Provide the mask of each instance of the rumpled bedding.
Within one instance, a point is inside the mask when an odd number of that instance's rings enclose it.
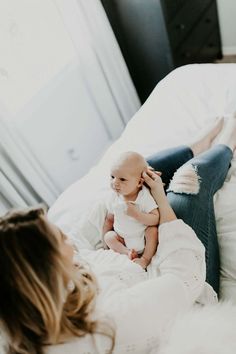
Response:
[[[109,189],[109,169],[113,160],[123,151],[132,150],[139,152],[146,157],[160,150],[174,146],[190,143],[199,132],[203,128],[217,117],[224,116],[226,119],[233,115],[236,110],[236,64],[193,64],[176,69],[158,84],[146,102],[129,122],[120,138],[110,146],[100,161],[82,178],[71,186],[63,193],[49,210],[49,219],[55,223],[76,240],[78,247],[86,249],[98,249],[102,246],[101,239],[101,227],[105,212],[103,202]],[[220,279],[220,298],[236,302],[236,158],[234,157],[224,185],[215,196],[215,209],[221,260]]]

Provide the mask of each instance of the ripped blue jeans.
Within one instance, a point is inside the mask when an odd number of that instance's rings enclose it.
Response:
[[[206,269],[207,275],[206,280],[214,289],[218,294],[219,288],[219,269],[220,261],[213,199],[214,195],[223,184],[231,163],[232,155],[231,149],[224,145],[215,145],[215,146],[194,158],[190,147],[182,146],[161,151],[148,158],[147,161],[154,169],[162,172],[162,177],[170,204],[175,212],[176,216],[192,227],[195,232],[204,245],[206,250]]]

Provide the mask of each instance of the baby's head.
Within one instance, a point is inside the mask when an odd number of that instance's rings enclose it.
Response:
[[[135,152],[130,151],[121,154],[118,158],[113,164],[111,170],[111,186],[113,190],[120,194],[124,196],[132,196],[138,193],[142,186],[143,182],[142,173],[147,170],[147,163],[143,157],[139,154]]]

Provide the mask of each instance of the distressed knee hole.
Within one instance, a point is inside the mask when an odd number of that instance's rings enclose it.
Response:
[[[176,193],[194,194],[198,194],[200,187],[200,177],[197,172],[197,167],[190,164],[188,164],[181,167],[175,172],[175,173],[167,191],[172,191]]]

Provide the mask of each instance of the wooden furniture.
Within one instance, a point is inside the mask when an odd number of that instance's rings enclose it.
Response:
[[[144,102],[157,83],[159,81],[173,69],[179,66],[190,63],[202,63],[211,62],[222,56],[220,35],[216,1],[214,0],[101,0],[119,44],[136,88],[142,102]]]

